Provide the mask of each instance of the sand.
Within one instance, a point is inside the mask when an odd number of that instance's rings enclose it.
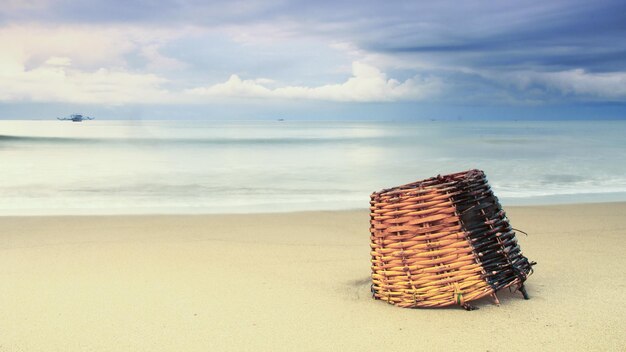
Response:
[[[457,307],[446,309],[401,309],[370,298],[368,211],[310,212],[283,214],[165,216],[8,217],[0,217],[0,351],[413,351],[424,350],[505,351],[572,350],[593,351],[626,350],[626,253],[626,203],[604,204],[506,208],[513,226],[529,233],[518,237],[525,255],[539,263],[526,285],[531,299],[525,302],[519,293],[500,292],[501,306],[494,306],[489,299],[478,301],[479,310],[470,312]]]

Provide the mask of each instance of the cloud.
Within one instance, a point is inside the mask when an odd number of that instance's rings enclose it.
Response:
[[[0,54],[5,57],[9,55],[16,57],[28,66],[38,66],[53,56],[70,58],[75,65],[89,67],[119,65],[124,65],[123,57],[137,47],[129,37],[118,30],[78,26],[63,26],[57,27],[33,25],[13,25],[0,28],[0,44],[3,50]]]
[[[626,50],[623,1],[611,0],[591,3],[584,0],[531,1],[522,3],[478,1],[470,2],[402,0],[391,3],[367,1],[356,8],[353,2],[323,0],[235,1],[168,0],[153,2],[142,0],[88,0],[79,2],[52,0],[10,0],[0,10],[0,100],[5,101],[53,101],[128,104],[139,102],[170,103],[199,103],[225,98],[256,98],[260,100],[306,100],[344,102],[429,102],[491,105],[495,102],[515,106],[516,102],[550,103],[598,101],[623,102],[625,98]]]
[[[613,72],[593,73],[587,72],[582,69],[571,70],[556,72],[526,72],[517,80],[523,87],[527,87],[538,84],[546,86],[548,89],[555,90],[564,95],[589,97],[597,99],[622,101],[626,99],[626,72]]]
[[[591,72],[578,68],[578,69],[549,72],[523,71],[503,72],[497,73],[489,71],[474,72],[478,75],[500,86],[501,90],[504,91],[503,87],[513,88],[513,91],[508,92],[513,101],[532,101],[534,104],[552,102],[566,99],[577,101],[596,101],[619,102],[626,100],[626,71],[608,72]],[[517,99],[514,98],[516,91]]]
[[[461,2],[449,0],[437,1],[395,1],[391,4],[374,1],[365,1],[362,6],[354,6],[353,2],[324,0],[313,3],[302,0],[285,0],[270,2],[258,0],[217,0],[208,2],[199,0],[167,0],[154,2],[139,0],[96,0],[74,1],[32,0],[25,2],[10,0],[6,9],[0,9],[8,19],[29,19],[38,23],[89,25],[98,24],[110,27],[129,25],[176,28],[183,26],[195,26],[210,29],[224,29],[234,40],[244,43],[270,42],[287,38],[315,37],[350,43],[359,48],[371,52],[407,57],[407,61],[426,57],[430,60],[456,66],[506,67],[521,66],[557,69],[571,69],[579,67],[589,70],[607,64],[602,60],[610,60],[614,70],[626,67],[625,60],[618,60],[626,50],[624,19],[625,3],[619,0],[592,2],[581,0],[558,0],[550,1],[534,0],[518,3],[485,1]]]
[[[25,11],[43,10],[47,9],[50,4],[49,0],[4,0],[0,9],[0,16],[3,15],[8,16]]]
[[[186,68],[187,64],[177,59],[165,56],[160,52],[160,44],[150,44],[141,48],[141,53],[144,58],[148,60],[147,68],[151,70],[180,70]]]
[[[157,103],[162,104],[204,102],[206,97],[249,97],[269,99],[302,99],[351,102],[417,101],[435,95],[441,90],[441,83],[437,78],[416,76],[403,81],[387,78],[386,74],[368,63],[353,62],[352,76],[342,83],[319,85],[296,84],[280,86],[274,76],[246,80],[234,74],[225,82],[206,87],[188,89],[187,83],[170,71],[186,71],[190,67],[181,60],[163,54],[162,49],[166,42],[191,33],[196,34],[203,31],[184,30],[161,37],[158,31],[152,31],[148,28],[64,26],[54,28],[36,25],[32,26],[23,25],[0,28],[0,45],[4,48],[0,55],[0,78],[3,84],[0,88],[0,102],[63,102],[101,104]],[[129,58],[141,58],[145,61],[137,67],[130,64]],[[253,50],[263,50],[263,46],[255,45]],[[303,77],[291,76],[296,82]],[[177,87],[176,90],[166,89],[165,86]]]
[[[233,75],[225,82],[205,87],[174,91],[163,88],[171,81],[162,76],[152,73],[136,72],[123,67],[112,68],[82,69],[75,66],[72,58],[63,56],[49,56],[41,64],[27,68],[28,56],[19,50],[0,52],[0,78],[4,84],[0,87],[0,101],[11,102],[19,101],[83,103],[113,105],[141,103],[169,104],[180,103],[203,103],[209,98],[305,99],[344,102],[376,102],[417,101],[440,94],[442,83],[438,78],[417,76],[401,81],[390,78],[376,67],[355,61],[352,65],[352,75],[345,82],[311,87],[303,85],[278,86],[278,82],[270,78],[242,79],[237,75]],[[160,65],[169,68],[181,68],[180,63],[174,60],[161,59]],[[158,56],[157,47],[147,46],[141,53]],[[159,62],[159,60],[151,60],[149,67]]]
[[[162,44],[189,31],[183,28],[176,31],[168,32],[163,29],[153,29],[145,27],[120,26],[114,27],[75,25],[52,26],[32,25],[11,25],[0,28],[0,99],[5,102],[65,102],[99,104],[160,103],[175,101],[176,96],[162,87],[169,82],[160,72],[184,68],[185,63],[161,54],[159,50]],[[143,58],[143,67],[133,68],[128,59],[134,55]]]
[[[232,74],[226,82],[217,84],[207,87],[194,88],[186,91],[188,93],[195,96],[216,97],[233,97],[256,98],[269,98],[273,95],[272,90],[253,80],[243,80],[237,75]]]
[[[140,26],[122,25],[114,26],[92,25],[47,25],[27,23],[9,25],[0,27],[0,46],[3,50],[0,54],[4,56],[8,55],[19,56],[27,66],[36,66],[53,56],[70,58],[74,66],[82,68],[121,67],[128,65],[128,56],[137,53],[156,66],[170,66],[182,65],[178,60],[163,56],[159,50],[162,45],[182,36],[193,33],[194,29],[190,27],[166,28],[156,28],[148,26]]]
[[[11,102],[21,101],[32,102],[63,102],[114,105],[130,103],[157,103],[166,101],[172,98],[170,94],[160,87],[166,80],[153,74],[142,74],[125,71],[121,69],[109,69],[103,68],[87,72],[72,69],[70,59],[65,57],[51,57],[40,66],[27,70],[21,62],[0,57],[0,82],[0,101]]]
[[[434,77],[423,78],[416,76],[401,82],[397,80],[387,78],[386,74],[372,66],[354,61],[352,68],[352,76],[347,81],[337,84],[330,84],[316,87],[298,86],[289,86],[274,88],[270,88],[264,85],[265,81],[249,80],[242,80],[238,75],[233,75],[225,82],[206,87],[200,87],[187,90],[186,94],[214,98],[261,98],[284,99],[307,99],[346,102],[382,102],[405,101],[417,101],[439,94],[442,88],[442,82]]]
[[[54,56],[56,57],[50,57],[50,58],[46,60],[44,64],[48,66],[70,66],[71,64],[71,59],[66,57],[58,57]]]

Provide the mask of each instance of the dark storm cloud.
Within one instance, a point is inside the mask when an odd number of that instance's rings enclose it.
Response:
[[[425,34],[416,26],[408,26],[409,28],[373,41],[362,38],[360,43],[369,50],[383,52],[422,55],[442,58],[444,62],[462,64],[468,67],[501,66],[525,67],[551,70],[558,69],[581,68],[592,71],[619,70],[626,68],[625,52],[626,45],[626,7],[623,2],[576,3],[570,2],[557,3],[552,1],[549,7],[543,8],[539,6],[532,11],[524,11],[520,8],[512,8],[505,11],[491,11],[487,6],[482,11],[468,12],[466,16],[472,18],[468,21],[460,13],[452,17],[448,27],[429,31]]]

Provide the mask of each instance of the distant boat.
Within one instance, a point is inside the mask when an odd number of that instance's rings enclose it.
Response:
[[[68,117],[60,118],[56,118],[59,120],[64,121],[81,122],[84,120],[93,120],[94,118],[92,117],[84,116],[80,114],[73,114]]]
[[[286,121],[282,118],[280,118],[278,119],[276,120],[280,122]]]

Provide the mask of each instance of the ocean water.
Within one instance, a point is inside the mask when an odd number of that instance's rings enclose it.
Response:
[[[371,192],[433,176],[475,168],[484,170],[496,194],[504,204],[531,204],[626,200],[626,121],[505,121],[332,122],[278,121],[230,122],[200,121],[110,121],[97,120],[78,123],[59,121],[0,121],[0,215],[54,214],[218,213],[367,208]]]

